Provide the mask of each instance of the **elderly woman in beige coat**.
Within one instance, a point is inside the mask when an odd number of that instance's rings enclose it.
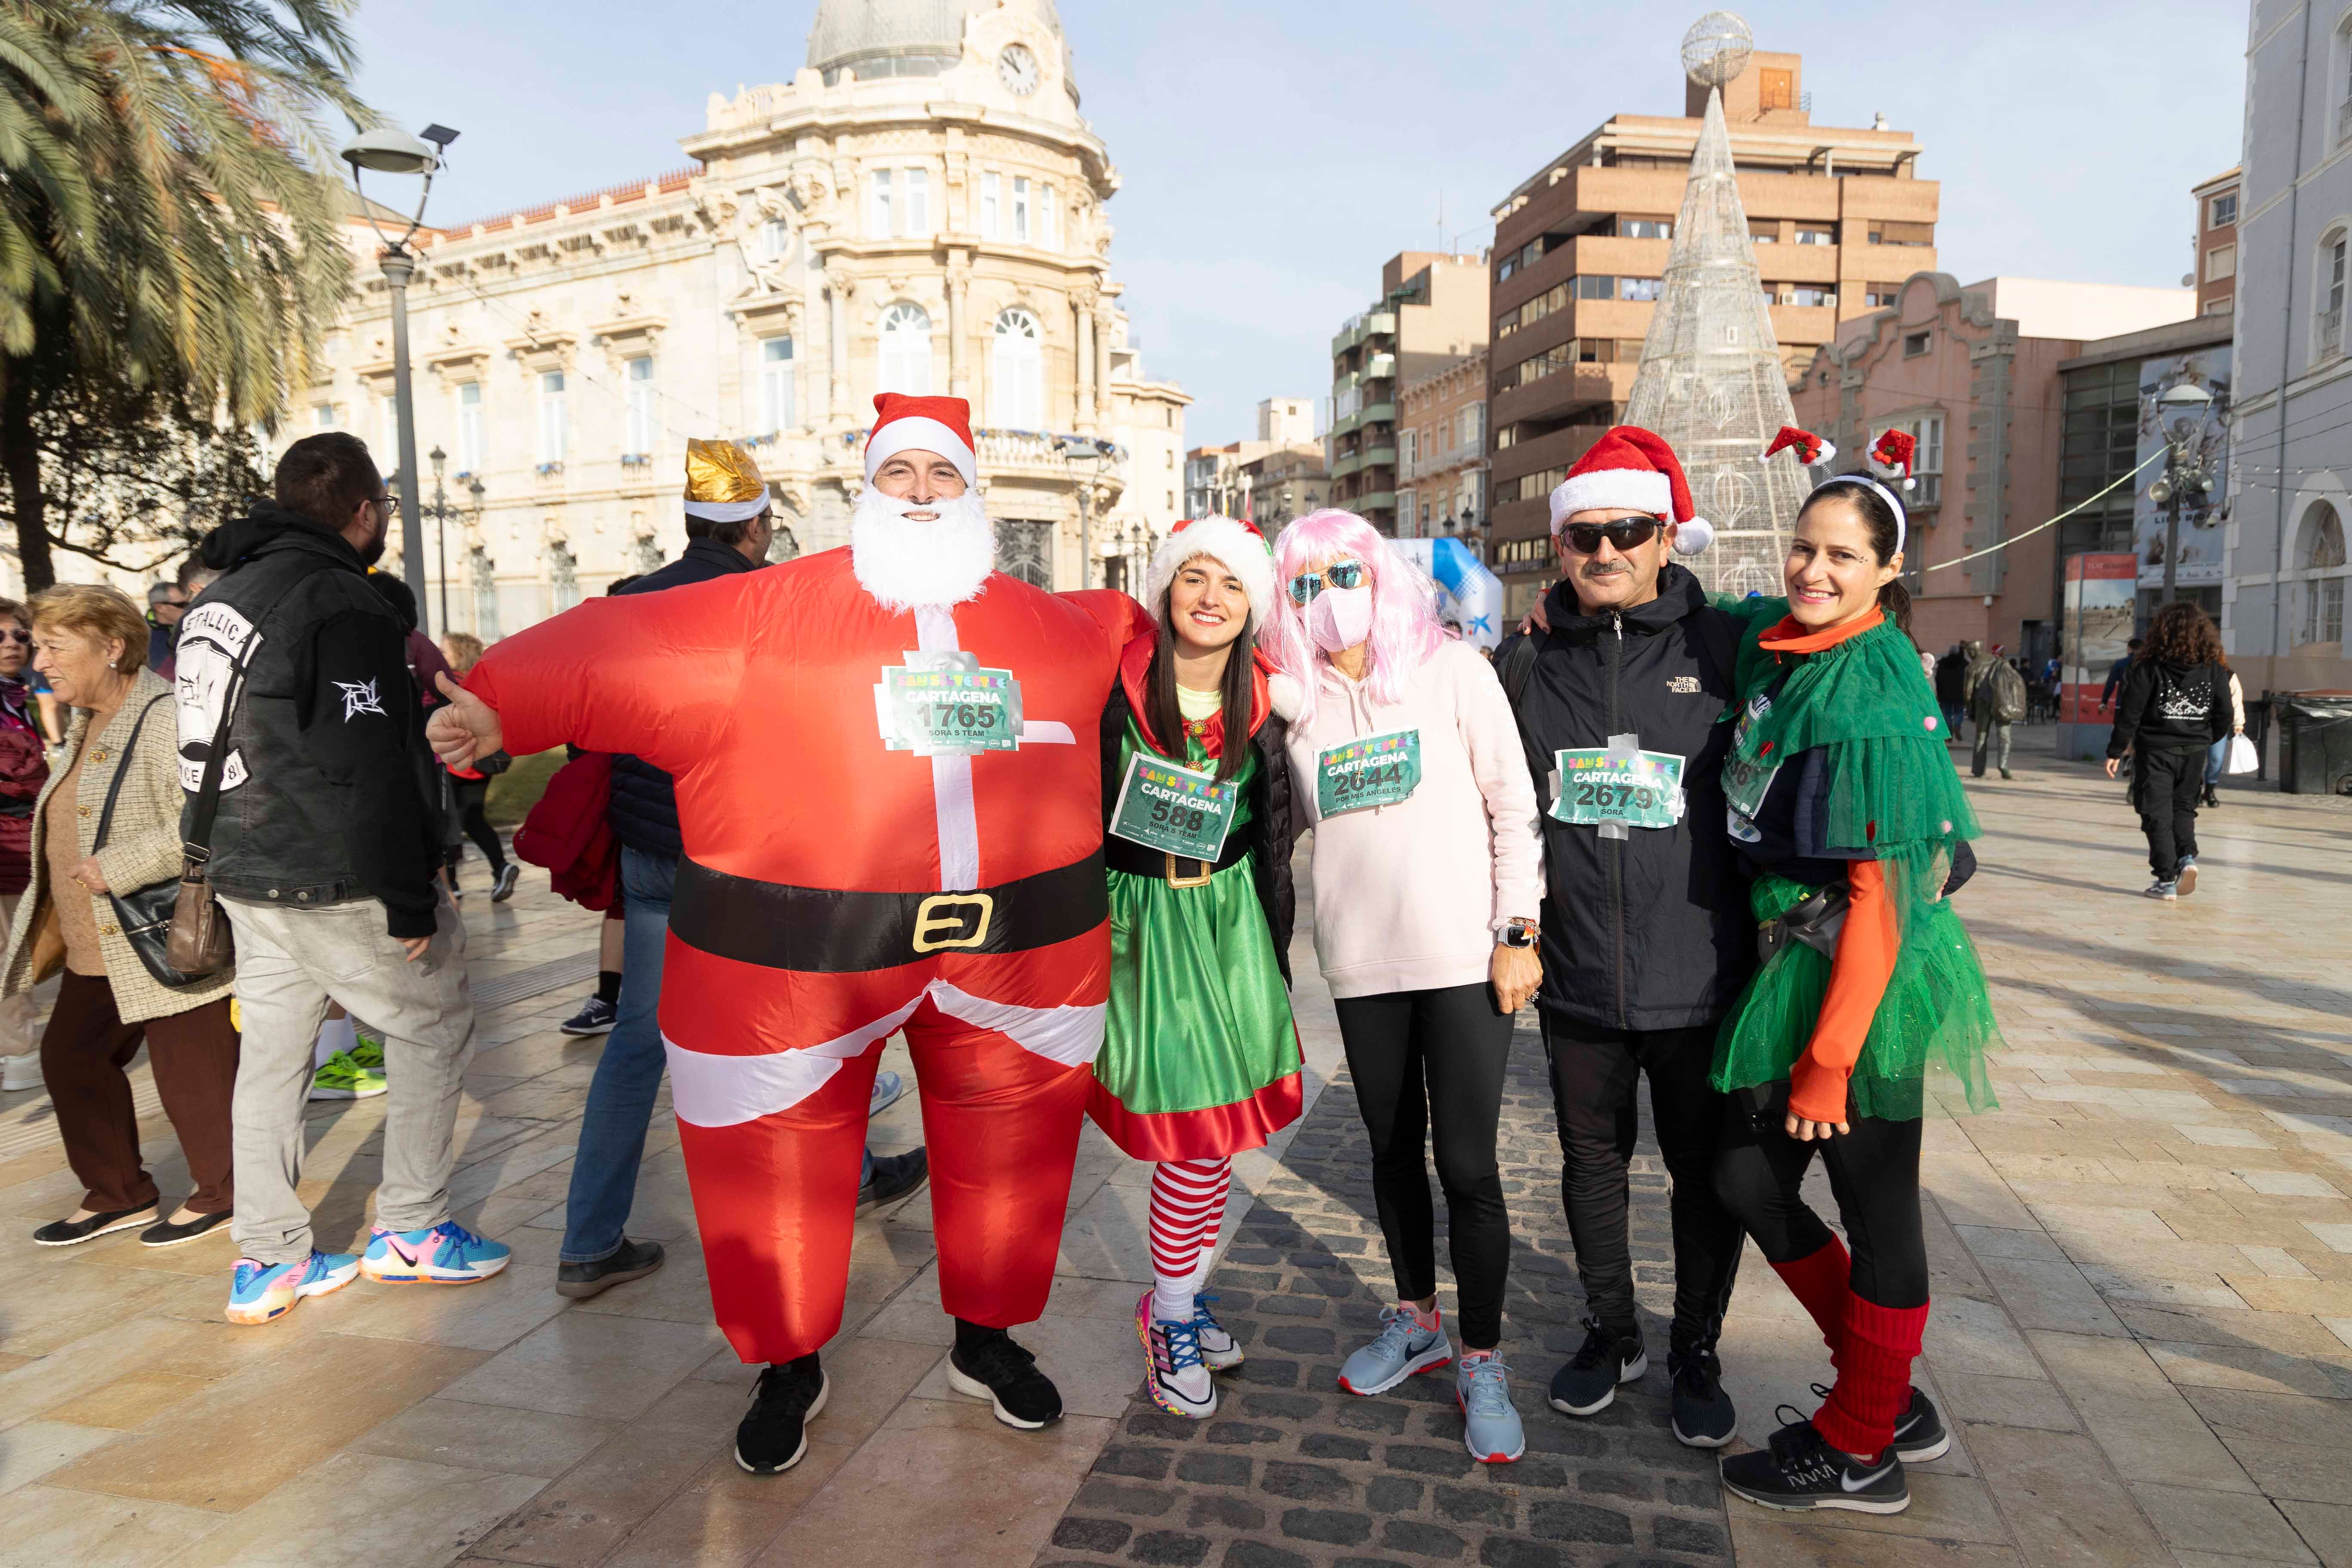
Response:
[[[0,998],[25,993],[61,965],[62,984],[39,1047],[71,1170],[87,1189],[79,1209],[34,1232],[37,1244],[67,1247],[136,1225],[150,1247],[191,1242],[231,1217],[233,1164],[230,1112],[239,1046],[230,1015],[231,973],[173,988],[153,979],[121,929],[109,890],[129,892],[179,875],[182,858],[176,724],[171,689],[144,666],[148,629],[137,605],[112,587],[76,584],[47,588],[31,600],[35,663],[72,715],[60,763],[53,769],[34,812],[30,882],[17,906],[0,976]],[[142,1159],[127,1068],[143,1037],[162,1103],[183,1145],[194,1191],[167,1216]],[[103,847],[97,837],[116,779],[121,783]]]

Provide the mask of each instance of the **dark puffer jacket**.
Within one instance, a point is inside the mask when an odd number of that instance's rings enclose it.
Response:
[[[676,858],[684,854],[673,778],[668,773],[630,753],[614,756],[607,821],[624,846],[640,852]],[[706,538],[690,541],[681,557],[638,579],[617,593],[631,596],[755,570],[758,565],[734,548]]]

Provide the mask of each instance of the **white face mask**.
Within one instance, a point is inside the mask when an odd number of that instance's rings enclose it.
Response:
[[[1327,654],[1335,654],[1365,642],[1371,628],[1373,607],[1371,586],[1364,584],[1353,588],[1323,590],[1308,606],[1307,629],[1316,646]]]

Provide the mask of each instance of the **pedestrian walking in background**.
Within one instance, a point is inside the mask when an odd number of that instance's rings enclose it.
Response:
[[[1935,663],[1934,688],[1943,722],[1944,738],[1948,745],[1958,743],[1962,735],[1967,702],[1966,676],[1970,656],[1963,645],[1956,643]]]
[[[2144,895],[2167,901],[2194,892],[2197,883],[2196,819],[2209,749],[2230,739],[2234,720],[2227,668],[2215,626],[2200,607],[2184,599],[2160,608],[2122,685],[2106,752],[2106,774],[2116,777],[2122,756],[2131,753],[2136,777],[2135,801],[2148,844],[2153,880]]]
[[[2114,661],[2104,681],[2099,706],[2100,711],[2105,712],[2110,708],[2122,687],[2133,664],[2141,657],[2145,645],[2144,638],[2136,637],[2128,639],[2126,656]]]
[[[493,877],[492,901],[502,902],[511,897],[520,877],[520,867],[509,861],[499,833],[487,820],[486,805],[491,779],[507,771],[512,761],[502,750],[473,763],[462,770],[449,770],[452,803],[459,829],[481,851]],[[441,648],[451,674],[461,682],[482,655],[484,646],[478,637],[467,633],[447,632],[441,640]],[[452,889],[457,885],[462,847],[452,848],[446,867]]]
[[[2226,770],[2232,737],[2242,735],[2245,725],[2245,711],[2242,683],[2233,669],[2228,675],[2231,735],[2214,741],[2208,750],[2203,771],[2203,805],[2209,808],[2217,808],[2221,805],[2217,784]],[[2223,653],[2220,661],[2224,669],[2228,668],[2227,656]]]
[[[1964,693],[1975,731],[1972,773],[1983,778],[1990,757],[2004,780],[2013,776],[2010,766],[2011,727],[2025,716],[2026,698],[2023,679],[1997,644],[1988,654],[1979,641],[1965,644],[1969,659],[1964,679]]]
[[[1439,1307],[1426,1146],[1433,1149],[1445,1205],[1461,1349],[1455,1382],[1467,1452],[1482,1463],[1516,1461],[1526,1447],[1500,1346],[1511,1235],[1496,1148],[1514,1013],[1531,997],[1542,975],[1536,943],[1541,891],[1534,798],[1508,707],[1488,665],[1434,625],[1429,583],[1369,522],[1350,512],[1327,509],[1290,524],[1278,539],[1277,571],[1286,588],[1270,639],[1277,661],[1303,688],[1289,757],[1315,831],[1316,942],[1371,1147],[1374,1197],[1398,1295],[1380,1334],[1348,1355],[1338,1380],[1351,1394],[1380,1394],[1419,1371],[1444,1367],[1454,1355]]]
[[[144,658],[148,668],[160,672],[170,661],[176,641],[179,624],[191,596],[186,589],[176,582],[153,584],[148,588],[145,621],[149,630]]]
[[[1865,475],[1826,480],[1800,512],[1784,569],[1787,616],[1770,625],[1778,602],[1754,601],[1738,659],[1739,710],[1724,778],[1729,833],[1757,873],[1749,896],[1762,962],[1718,1037],[1714,1083],[1737,1098],[1715,1173],[1719,1194],[1822,1332],[1838,1372],[1820,1408],[1721,1467],[1727,1490],[1775,1509],[1900,1512],[1910,1500],[1903,1466],[1940,1457],[1951,1441],[1935,1405],[1910,1382],[1929,1313],[1929,1274],[1918,1184],[1928,1074],[1955,1085],[1974,1110],[1994,1103],[1982,1058],[2000,1043],[1979,963],[1948,898],[1975,864],[1967,842],[1979,832],[1948,752],[1937,741],[1936,694],[1916,677],[1901,574],[1906,520],[1894,490]],[[1816,1155],[1823,1161],[1852,1253],[1802,1199],[1800,1189]]]
[[[1538,786],[1548,872],[1541,924],[1544,978],[1539,1010],[1562,1156],[1561,1193],[1587,1304],[1583,1342],[1552,1377],[1549,1402],[1564,1415],[1595,1416],[1650,1366],[1636,1310],[1629,1210],[1641,1081],[1646,1074],[1655,1136],[1670,1178],[1675,1301],[1668,1344],[1672,1431],[1688,1447],[1718,1447],[1736,1431],[1737,1410],[1722,1385],[1717,1346],[1741,1249],[1738,1225],[1716,1197],[1711,1175],[1727,1102],[1708,1082],[1717,1026],[1753,967],[1752,928],[1737,858],[1724,835],[1720,773],[1730,729],[1717,721],[1731,699],[1738,621],[1711,604],[1694,574],[1671,559],[1703,540],[1701,528],[1670,521],[1689,509],[1678,459],[1660,438],[1623,426],[1592,449],[1554,492],[1550,513],[1560,578],[1544,598],[1541,626],[1498,650],[1497,664]],[[1654,781],[1647,808],[1599,784],[1620,774]]]
[[[1301,824],[1283,709],[1296,710],[1296,682],[1281,679],[1288,702],[1276,693],[1255,642],[1273,610],[1275,569],[1264,538],[1249,524],[1213,516],[1177,525],[1155,551],[1143,584],[1151,624],[1128,643],[1098,725],[1111,936],[1110,981],[1103,1046],[1095,1059],[1087,1109],[1095,1122],[1130,1157],[1155,1163],[1148,1208],[1152,1283],[1135,1304],[1149,1394],[1165,1411],[1199,1421],[1215,1414],[1219,1396],[1211,1372],[1239,1365],[1244,1355],[1200,1293],[1215,1252],[1236,1153],[1259,1147],[1301,1114],[1303,1058],[1287,994],[1294,900],[1289,860]],[[1200,804],[1174,821],[1162,810],[1172,781]]]
[[[205,537],[200,553],[224,574],[189,609],[177,648],[182,782],[191,795],[182,832],[210,853],[205,871],[236,933],[244,1041],[235,1098],[238,1247],[227,1314],[232,1322],[263,1323],[363,1273],[382,1282],[473,1283],[501,1271],[509,1253],[449,1217],[453,1129],[474,1026],[463,923],[436,884],[440,855],[421,769],[422,716],[409,674],[403,619],[365,574],[382,554],[394,503],[363,442],[334,431],[293,442],[276,467],[275,497]],[[331,1000],[384,1036],[390,1084],[374,1222],[362,1257],[319,1251],[298,1192],[314,1043]]]
[[[133,947],[110,896],[176,880],[181,868],[180,786],[172,690],[145,666],[148,628],[136,604],[113,587],[60,584],[36,595],[31,605],[38,662],[71,715],[65,766],[47,784],[31,821],[31,882],[14,912],[0,987],[13,1005],[62,963],[61,986],[41,1040],[42,1066],[71,1170],[85,1190],[79,1208],[33,1233],[42,1246],[68,1246],[135,1225],[149,1247],[189,1242],[230,1220],[234,1191],[231,1108],[239,1042],[230,1016],[230,971],[180,986],[160,983]],[[144,1163],[127,1069],[143,1039],[159,1096],[185,1156],[194,1190],[166,1215]]]
[[[25,608],[14,600],[0,599],[0,926],[12,925],[19,899],[28,886],[36,803],[49,772],[33,691],[26,678],[32,655],[32,629]],[[42,1082],[30,994],[19,991],[0,998],[0,1092],[36,1089]]]

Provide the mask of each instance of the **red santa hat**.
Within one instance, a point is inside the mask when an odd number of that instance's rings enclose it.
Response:
[[[869,483],[881,465],[894,455],[909,450],[930,451],[950,459],[969,487],[977,484],[977,467],[968,402],[963,398],[882,393],[873,398],[877,416],[868,437],[865,456],[865,475]]]
[[[1243,583],[1251,605],[1250,626],[1263,628],[1273,610],[1276,576],[1271,551],[1262,532],[1251,522],[1215,515],[1177,522],[1155,550],[1145,577],[1143,603],[1157,618],[1166,590],[1184,563],[1204,554],[1220,563]]]
[[[1562,483],[1550,493],[1550,531],[1556,537],[1570,514],[1592,510],[1630,510],[1648,512],[1675,523],[1673,546],[1678,554],[1694,554],[1706,548],[1715,534],[1712,524],[1696,516],[1682,465],[1667,443],[1654,433],[1638,426],[1622,425],[1610,428],[1574,465]]]
[[[1899,479],[1901,489],[1907,491],[1914,488],[1915,482],[1910,476],[1916,451],[1916,438],[1905,431],[1891,428],[1883,432],[1866,455],[1873,472],[1883,480],[1892,482]]]
[[[1794,450],[1801,466],[1811,467],[1825,465],[1834,460],[1838,448],[1818,435],[1792,426],[1783,426],[1759,456],[1759,462],[1765,462],[1782,450]]]

